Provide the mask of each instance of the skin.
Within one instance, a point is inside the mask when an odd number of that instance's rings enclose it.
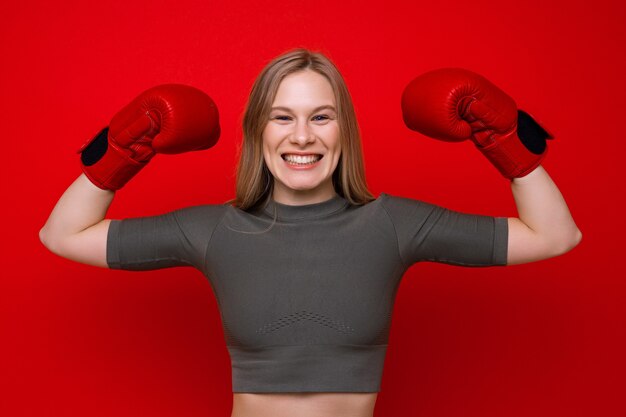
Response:
[[[324,76],[309,70],[304,70],[285,77],[279,86],[266,127],[263,132],[263,151],[265,163],[274,177],[274,200],[280,203],[292,205],[312,204],[325,201],[336,195],[332,182],[332,175],[337,166],[341,154],[340,131],[337,119],[335,95],[330,84]],[[317,167],[306,170],[295,170],[288,167],[281,154],[292,152],[300,152],[324,154]],[[331,107],[317,110],[322,105]]]

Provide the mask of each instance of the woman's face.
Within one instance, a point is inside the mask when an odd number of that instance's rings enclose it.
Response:
[[[266,125],[263,132],[263,151],[265,163],[274,177],[273,199],[280,203],[294,205],[310,204],[327,200],[336,195],[332,182],[332,175],[338,163],[341,151],[340,140],[340,130],[338,125],[335,98],[331,85],[324,76],[314,71],[304,70],[286,76],[280,84]],[[296,154],[301,155],[298,159],[292,160]]]

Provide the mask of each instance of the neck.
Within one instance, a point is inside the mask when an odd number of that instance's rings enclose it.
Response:
[[[321,192],[318,190],[306,190],[302,191],[296,190],[289,190],[287,191],[274,189],[272,195],[272,199],[278,203],[293,206],[314,204],[327,201],[338,195],[333,188]]]

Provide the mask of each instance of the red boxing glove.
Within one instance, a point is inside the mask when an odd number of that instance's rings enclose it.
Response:
[[[460,141],[471,139],[479,150],[487,157],[503,176],[509,179],[525,176],[539,166],[547,152],[546,139],[553,139],[552,135],[535,121],[528,113],[518,109],[514,100],[485,78],[468,70],[457,68],[443,68],[428,72],[416,78],[407,85],[402,96],[403,119],[408,128],[434,138],[446,141]]]
[[[220,134],[219,117],[217,107],[209,96],[194,87],[177,84],[167,84],[154,87],[142,93],[113,117],[109,125],[88,141],[78,151],[81,155],[81,167],[86,176],[101,189],[116,190],[122,187],[147,164],[156,153],[173,154],[207,149],[216,144]]]

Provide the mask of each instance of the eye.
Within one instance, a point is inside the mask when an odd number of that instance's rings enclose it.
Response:
[[[277,116],[275,116],[274,119],[281,120],[290,120],[290,117],[289,116],[279,115]]]
[[[313,119],[317,121],[321,121],[329,119],[329,116],[327,115],[317,115],[316,117],[315,115]]]

